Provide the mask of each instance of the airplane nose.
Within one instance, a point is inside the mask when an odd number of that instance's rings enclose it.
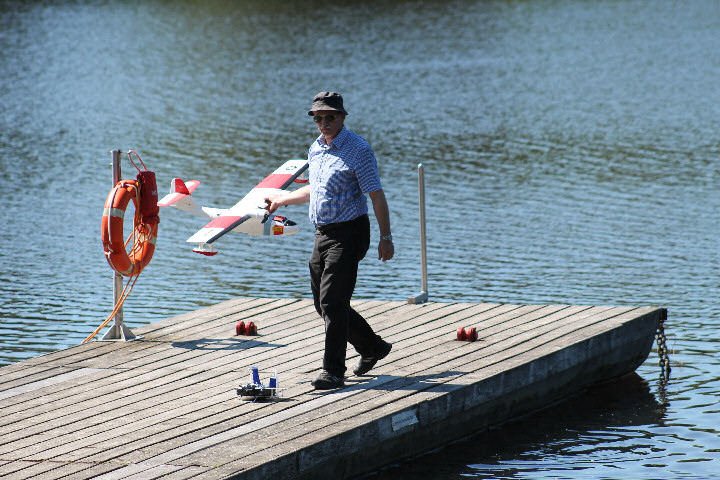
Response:
[[[299,226],[293,221],[285,217],[275,215],[272,220],[272,235],[287,235],[299,232]]]

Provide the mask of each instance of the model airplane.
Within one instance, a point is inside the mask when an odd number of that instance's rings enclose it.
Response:
[[[269,214],[265,207],[266,203],[265,199],[282,193],[294,182],[301,183],[308,182],[300,177],[308,168],[307,160],[293,159],[286,162],[263,180],[232,208],[224,209],[200,206],[191,195],[200,182],[196,180],[185,182],[179,178],[174,178],[171,183],[170,193],[157,202],[160,207],[172,206],[193,214],[213,219],[186,241],[199,244],[193,251],[205,255],[214,255],[219,252],[213,248],[212,244],[226,233],[231,231],[253,235],[287,235],[295,233],[300,229],[296,223],[282,216]]]

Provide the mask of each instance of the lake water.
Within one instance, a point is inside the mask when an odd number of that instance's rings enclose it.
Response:
[[[369,140],[375,149],[391,211],[397,256],[390,263],[377,262],[371,252],[362,264],[355,298],[401,300],[420,292],[417,163],[426,167],[429,290],[431,301],[664,306],[670,311],[666,327],[672,365],[670,380],[663,381],[655,350],[634,375],[549,410],[379,473],[376,478],[610,479],[708,478],[720,471],[720,376],[718,295],[720,188],[720,3],[713,0],[368,1],[352,5],[281,1],[124,1],[0,2],[0,364],[7,364],[80,343],[112,310],[111,272],[103,256],[99,227],[103,204],[111,185],[110,150],[137,150],[164,192],[174,176],[203,182],[194,195],[205,205],[229,206],[284,160],[304,156],[317,131],[305,112],[316,91],[342,91],[350,114],[346,125]],[[186,240],[203,221],[179,211],[163,211],[156,253],[125,304],[125,321],[131,328],[238,296],[310,297],[306,269],[312,239],[305,205],[283,209],[304,230],[288,238],[257,238],[230,234],[215,244],[222,253],[209,259],[192,253]],[[133,168],[125,161],[123,168],[131,179]]]

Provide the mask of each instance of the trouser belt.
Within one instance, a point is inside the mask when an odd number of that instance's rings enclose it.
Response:
[[[317,225],[316,230],[322,234],[325,234],[336,229],[351,226],[355,224],[365,220],[368,214],[364,214],[354,219],[349,221],[332,223],[323,225]]]

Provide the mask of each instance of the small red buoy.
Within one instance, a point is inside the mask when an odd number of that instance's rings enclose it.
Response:
[[[478,338],[476,327],[470,327],[467,331],[466,333],[466,337],[468,341],[473,342],[477,340]]]
[[[245,321],[241,321],[236,324],[236,335],[257,335],[257,326],[252,321],[245,324]]]
[[[457,331],[457,340],[462,341],[466,341],[473,342],[477,340],[478,336],[476,327],[469,327],[467,328],[459,327]]]
[[[241,321],[236,324],[236,335],[245,335],[246,329],[245,323],[242,321]]]

